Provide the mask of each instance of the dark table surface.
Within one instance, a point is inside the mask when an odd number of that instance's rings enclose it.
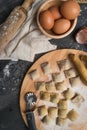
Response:
[[[24,123],[20,113],[19,104],[19,96],[22,82],[24,77],[26,73],[29,68],[33,63],[25,61],[20,61],[22,60],[17,61],[13,61],[7,60],[8,61],[2,60],[0,62],[0,130],[27,130],[27,128]],[[70,35],[65,38],[58,40],[54,40],[53,38],[50,42],[53,44],[55,44],[59,47],[56,49],[68,48],[72,48],[87,51],[87,45],[79,45],[75,40],[75,35],[76,33],[81,27],[86,26],[87,26],[87,4],[80,4],[81,8],[81,15],[79,16],[77,25],[74,31]],[[23,0],[0,0],[0,24],[2,24],[8,16],[12,9],[17,5],[18,5],[22,4]],[[35,60],[36,60],[41,56],[44,54],[39,54],[41,55],[36,55]]]

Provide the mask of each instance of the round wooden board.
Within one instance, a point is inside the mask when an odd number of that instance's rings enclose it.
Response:
[[[21,89],[20,94],[20,110],[24,121],[27,126],[26,113],[25,115],[26,109],[26,104],[24,100],[24,97],[25,93],[29,92],[30,91],[36,92],[35,91],[35,89],[33,84],[32,81],[29,76],[29,72],[31,72],[33,70],[38,69],[38,70],[40,74],[40,78],[43,77],[43,73],[42,73],[40,65],[45,62],[50,62],[52,66],[51,66],[53,69],[54,67],[55,69],[56,64],[55,65],[56,61],[60,61],[64,59],[67,59],[69,54],[71,53],[79,55],[81,54],[83,55],[87,55],[87,53],[79,50],[69,49],[60,49],[62,50],[58,50],[50,52],[46,54],[37,60],[29,69],[24,78]],[[68,128],[65,129],[63,126],[63,129],[59,128],[58,129],[59,130],[80,130],[81,127],[82,130],[84,130],[82,129],[87,130],[87,120],[85,121],[81,124],[74,125],[74,124],[68,127],[70,128],[66,129]],[[34,112],[35,118],[37,129],[38,130],[53,130],[53,129],[57,130],[57,128],[54,127],[51,129],[52,128],[48,129],[50,128],[45,128],[43,124],[40,123],[42,122],[38,119],[38,115]],[[47,77],[45,77],[45,80],[47,80]],[[35,93],[37,97],[38,97],[37,93]],[[53,71],[56,72],[56,70],[54,69]],[[43,79],[39,79],[42,80],[43,82]],[[38,105],[38,100],[37,103]]]

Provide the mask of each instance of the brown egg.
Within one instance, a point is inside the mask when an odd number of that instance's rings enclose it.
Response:
[[[47,10],[43,12],[40,14],[40,20],[39,18],[41,26],[45,29],[48,30],[52,29],[52,28],[54,24],[54,19],[50,11]]]
[[[60,10],[62,15],[66,18],[70,20],[74,19],[79,15],[80,11],[80,5],[76,2],[72,0],[68,1],[65,1],[61,6]]]
[[[71,22],[68,20],[63,18],[61,19],[60,19],[56,21],[55,21],[53,29],[54,33],[58,34],[62,34],[68,31],[71,25]]]
[[[49,10],[52,14],[52,15],[54,18],[54,20],[61,18],[62,16],[60,13],[58,6],[55,5],[55,6],[50,7]]]

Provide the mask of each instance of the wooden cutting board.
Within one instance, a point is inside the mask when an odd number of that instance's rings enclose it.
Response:
[[[60,49],[62,50],[58,50],[50,52],[46,54],[37,60],[29,69],[24,78],[21,89],[20,94],[20,109],[23,119],[27,126],[26,115],[25,116],[26,108],[26,104],[24,100],[24,96],[27,92],[31,91],[35,93],[38,99],[36,105],[37,107],[41,105],[43,105],[44,104],[40,101],[38,93],[35,88],[34,83],[39,81],[43,81],[46,82],[50,80],[52,73],[56,73],[60,71],[57,64],[59,61],[63,61],[64,59],[68,59],[68,55],[72,53],[74,54],[81,55],[87,55],[87,53],[82,51],[71,49]],[[73,122],[69,120],[68,121],[67,125],[63,126],[59,126],[55,124],[56,125],[47,125],[42,122],[39,117],[37,111],[37,109],[36,108],[34,112],[36,124],[37,128],[37,130],[68,130],[87,130],[87,100],[86,102],[87,89],[83,83],[82,84],[84,85],[76,87],[75,90],[76,91],[80,93],[81,91],[82,96],[84,96],[85,101],[81,105],[81,107],[76,107],[74,104],[73,106],[79,114],[79,119]],[[50,63],[51,72],[49,74],[43,73],[43,72],[41,68],[41,64],[45,63],[46,62]],[[37,76],[38,77],[34,76],[35,79],[32,80],[30,76],[30,73],[34,70],[38,71]],[[48,105],[49,103],[44,101],[45,105]]]

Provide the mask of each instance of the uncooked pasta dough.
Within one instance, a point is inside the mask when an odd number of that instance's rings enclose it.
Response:
[[[71,111],[70,110],[67,116],[71,121],[74,121],[78,119],[79,115],[73,108]]]
[[[35,89],[41,91],[46,91],[45,82],[36,82],[35,85]]]
[[[46,74],[51,73],[51,69],[49,63],[47,62],[41,64],[42,71]]]
[[[63,94],[66,99],[70,99],[74,97],[75,93],[71,88],[69,88],[63,92]]]
[[[42,117],[46,116],[48,113],[48,111],[45,105],[38,107],[38,115]]]
[[[58,104],[58,108],[61,109],[68,109],[68,100],[63,100],[65,99],[61,100],[60,100]]]
[[[54,83],[55,82],[61,82],[65,80],[65,76],[63,72],[61,73],[53,73],[52,75]]]
[[[35,80],[39,78],[39,72],[36,70],[32,70],[34,71],[29,72],[29,75],[32,80]]]
[[[40,92],[40,99],[43,100],[50,101],[50,93],[46,92]]]
[[[52,118],[56,118],[58,115],[58,108],[56,107],[49,107],[48,110],[48,115]]]

